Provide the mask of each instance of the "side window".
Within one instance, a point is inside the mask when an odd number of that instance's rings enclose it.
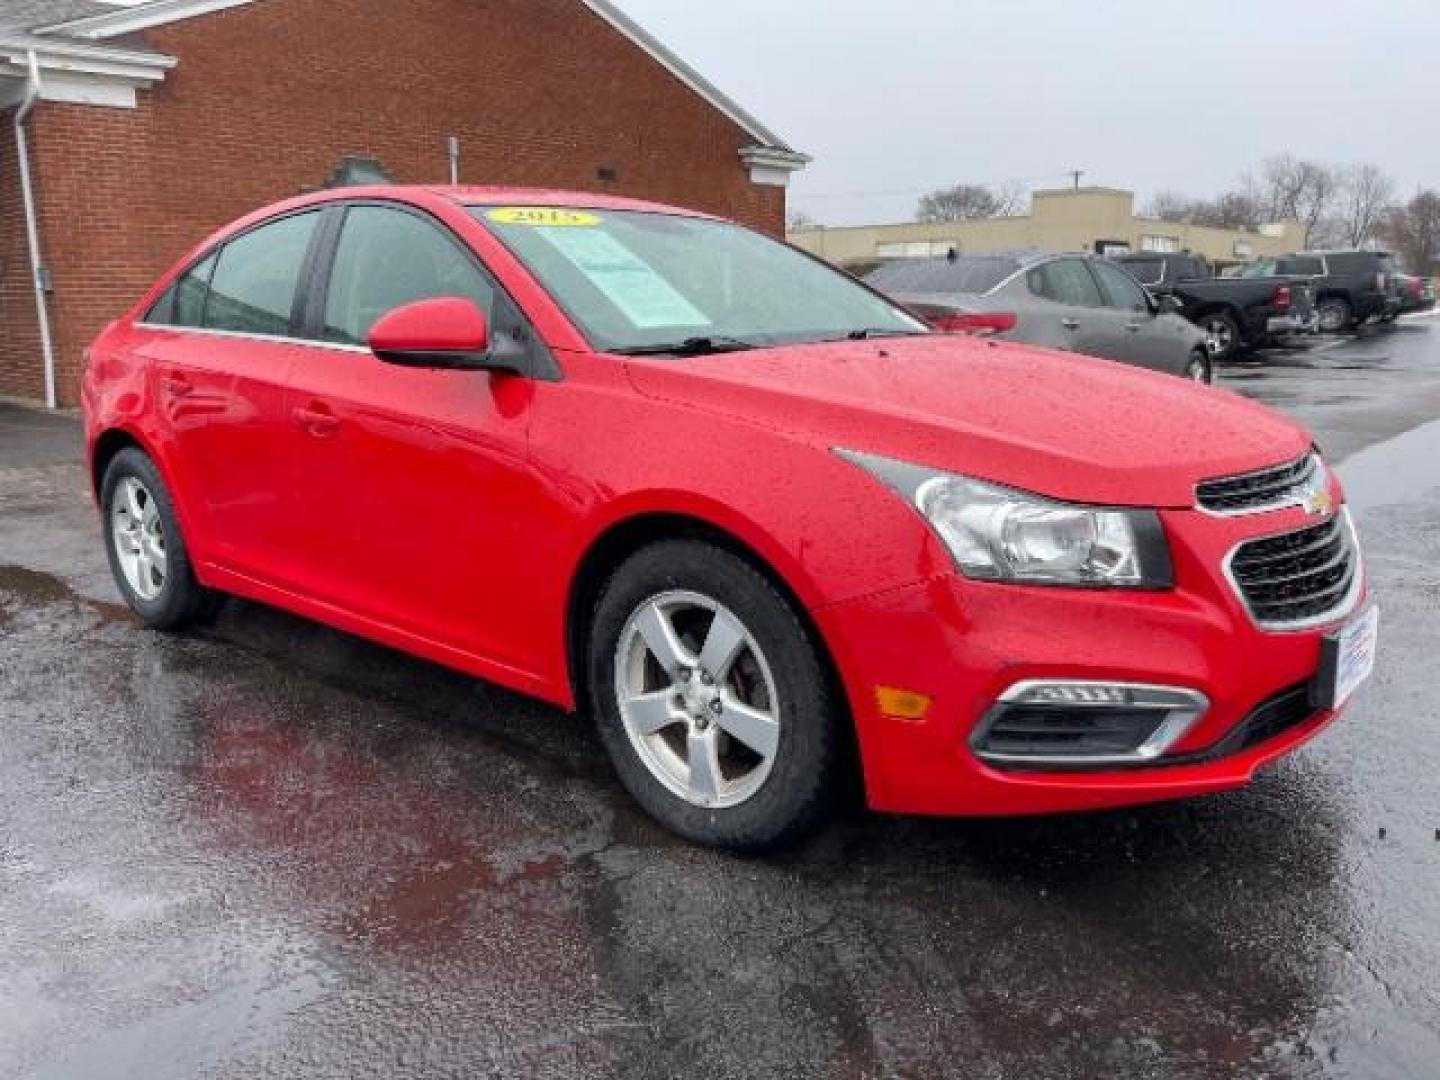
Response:
[[[1293,256],[1280,259],[1276,269],[1277,273],[1288,275],[1311,276],[1324,276],[1327,270],[1324,263],[1319,257],[1299,256]]]
[[[1044,264],[1031,273],[1038,274],[1040,288],[1039,295],[1063,304],[1074,306],[1098,308],[1105,305],[1098,286],[1083,261],[1076,259],[1060,259]]]
[[[1143,289],[1136,281],[1123,271],[1105,262],[1095,261],[1089,265],[1098,278],[1108,300],[1108,306],[1128,311],[1149,311],[1149,302]]]
[[[348,209],[334,259],[324,318],[324,340],[351,345],[363,345],[372,326],[383,316],[401,306],[419,300],[443,297],[467,297],[490,318],[494,291],[472,259],[442,228],[408,212],[376,206],[358,206]]]
[[[198,327],[210,281],[216,261],[216,255],[212,253],[195,265],[172,284],[147,312],[143,321],[149,324],[188,327]]]
[[[211,281],[208,299],[204,306],[203,326],[208,329],[286,337],[291,333],[292,312],[305,258],[320,215],[313,211],[288,217],[260,227],[227,244],[221,251]]]
[[[169,323],[183,327],[200,327],[211,280],[217,260],[216,254],[211,254],[179,279],[173,289],[174,299]]]

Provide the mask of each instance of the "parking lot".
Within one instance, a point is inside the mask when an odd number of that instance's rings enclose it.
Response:
[[[113,590],[87,494],[74,421],[0,407],[0,1077],[522,1076],[1133,1077],[1426,1077],[1440,1063],[1440,737],[1434,663],[1440,647],[1440,320],[1418,320],[1313,348],[1276,349],[1227,367],[1220,382],[1309,423],[1350,488],[1383,618],[1380,669],[1338,726],[1239,794],[1126,812],[1025,821],[931,821],[855,815],[803,849],[776,858],[740,859],[689,847],[647,821],[620,790],[587,723],[472,680],[262,607],[232,602],[205,634],[174,638],[144,632]]]

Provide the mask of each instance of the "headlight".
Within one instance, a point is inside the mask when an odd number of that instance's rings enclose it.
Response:
[[[982,481],[866,454],[837,449],[839,455],[871,473],[911,503],[943,541],[963,573],[973,579],[1040,584],[1165,590],[1173,586],[1173,570],[1159,515],[1151,510],[1114,509],[1067,504]]]

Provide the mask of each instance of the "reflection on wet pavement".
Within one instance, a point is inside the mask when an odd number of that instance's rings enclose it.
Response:
[[[1022,821],[928,821],[855,815],[798,852],[759,861],[727,857],[681,845],[636,812],[613,781],[587,724],[476,681],[255,605],[231,603],[209,631],[180,639],[150,634],[95,586],[99,548],[66,539],[88,515],[75,470],[48,476],[49,505],[27,488],[32,513],[0,519],[0,1063],[2,1077],[522,1076],[1423,1077],[1440,1061],[1440,799],[1434,783],[1436,693],[1426,678],[1440,649],[1440,500],[1421,484],[1372,497],[1386,475],[1430,457],[1431,386],[1414,357],[1404,391],[1352,387],[1337,349],[1288,392],[1324,420],[1353,392],[1379,404],[1319,425],[1322,441],[1374,442],[1341,468],[1358,504],[1386,629],[1381,671],[1343,724],[1239,794],[1137,811]]]

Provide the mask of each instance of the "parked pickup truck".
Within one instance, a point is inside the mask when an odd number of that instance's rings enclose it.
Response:
[[[1173,296],[1180,304],[1181,314],[1205,331],[1213,359],[1221,360],[1260,346],[1275,337],[1317,331],[1314,291],[1307,277],[1294,275],[1226,278],[1213,277],[1209,264],[1202,258],[1188,254],[1137,253],[1115,259],[1156,296]]]

